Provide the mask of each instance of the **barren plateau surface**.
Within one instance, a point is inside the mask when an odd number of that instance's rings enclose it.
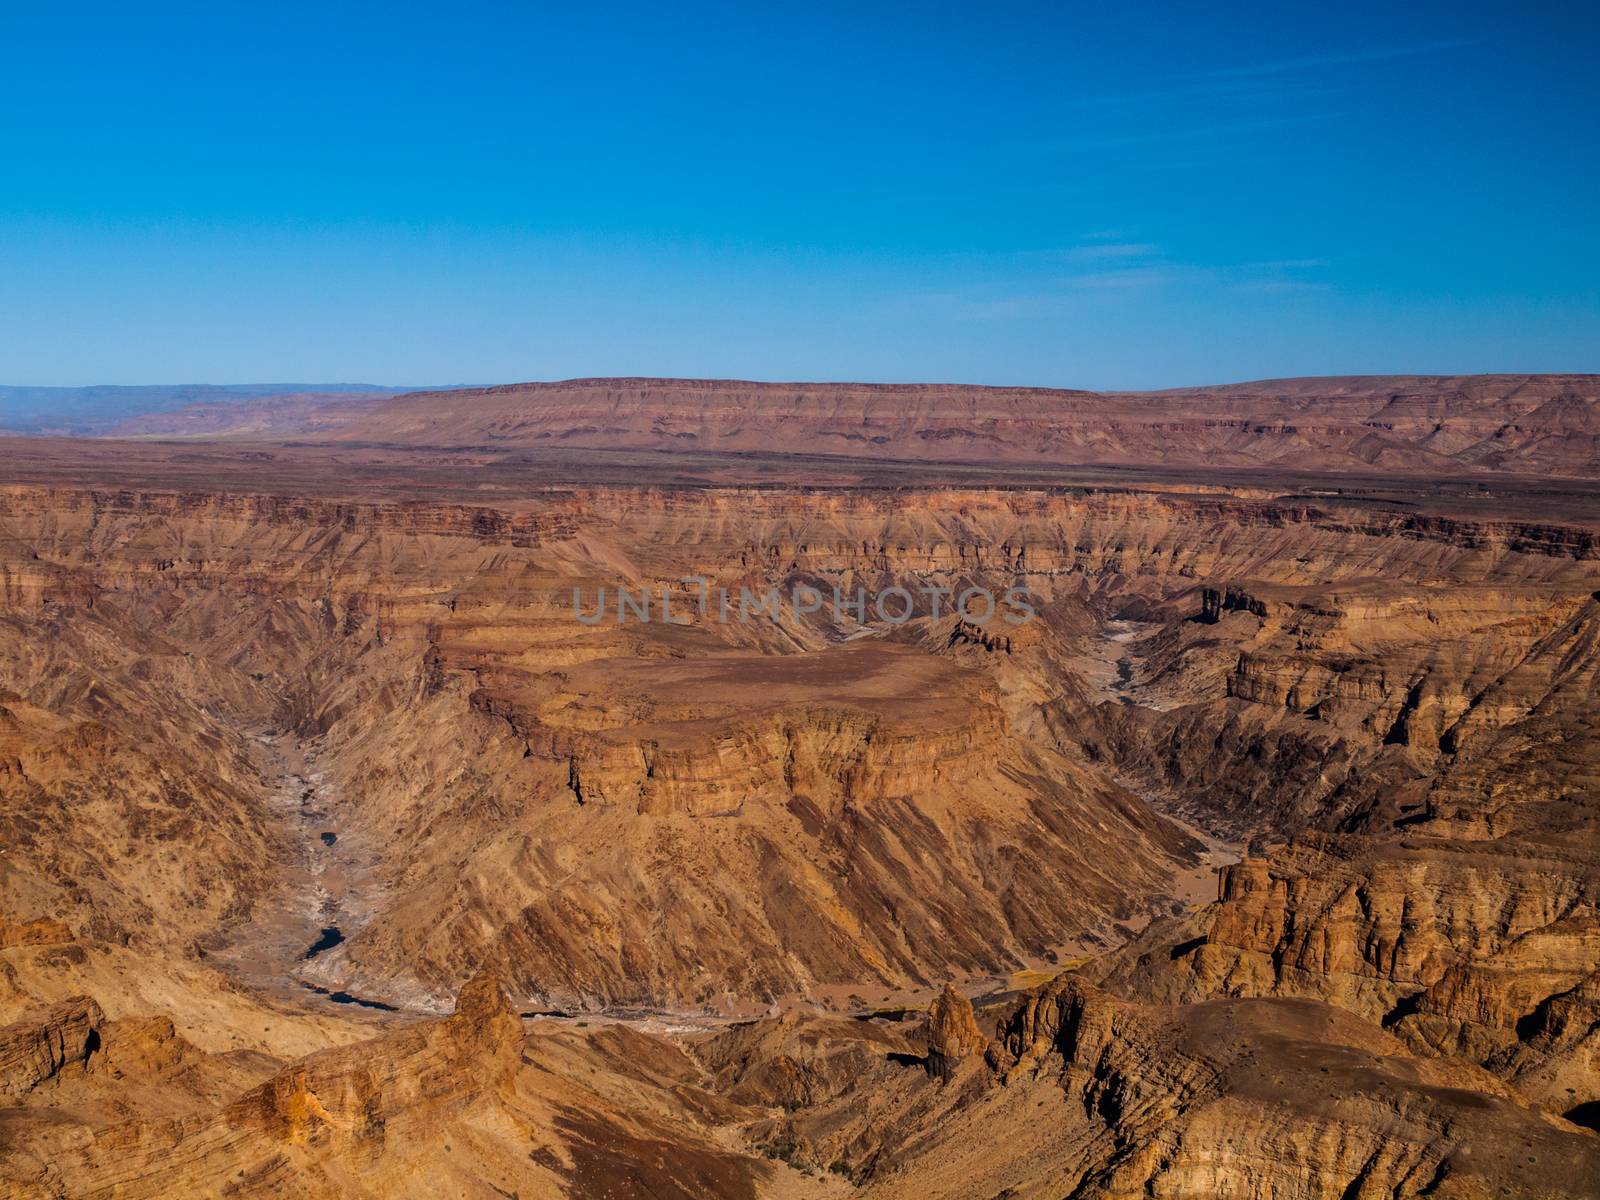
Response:
[[[584,379],[412,393],[393,397],[270,397],[227,405],[205,404],[128,420],[114,430],[117,435],[304,439],[351,445],[472,448],[498,454],[543,449],[651,450],[678,453],[804,454],[931,463],[1038,464],[1189,467],[1451,476],[1505,474],[1594,478],[1600,471],[1600,377],[1589,375],[1403,375],[1289,379],[1152,392],[1095,392],[1067,389],[919,384],[788,383],[644,378]]]

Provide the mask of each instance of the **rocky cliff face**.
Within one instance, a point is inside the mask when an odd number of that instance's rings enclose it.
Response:
[[[1013,1001],[990,1006],[975,1020],[965,1001],[941,995],[912,1039],[925,1049],[883,1052],[884,1030],[796,1020],[702,1040],[694,1053],[721,1066],[720,1078],[748,1088],[755,1081],[804,1079],[809,1085],[770,1088],[785,1111],[749,1127],[758,1144],[778,1147],[789,1161],[849,1178],[861,1195],[877,1197],[1033,1195],[1098,1196],[1282,1195],[1310,1200],[1358,1195],[1587,1195],[1600,1153],[1594,1138],[1532,1106],[1512,1088],[1470,1063],[1414,1055],[1401,1041],[1339,1007],[1300,999],[1235,999],[1186,1004],[1143,1003],[1119,997],[1067,976]]]
[[[444,993],[488,955],[525,994],[560,1003],[710,1001],[722,993],[758,998],[859,981],[891,987],[929,981],[932,972],[995,970],[1170,906],[1163,885],[1189,843],[1105,779],[1065,763],[1054,748],[1018,737],[988,661],[962,658],[958,617],[919,617],[942,656],[909,641],[872,639],[823,649],[836,634],[806,621],[717,621],[680,596],[679,622],[581,624],[569,607],[571,589],[664,587],[698,571],[720,589],[837,580],[848,590],[891,580],[1011,584],[1023,544],[1007,540],[1008,506],[973,514],[968,497],[937,497],[930,508],[892,511],[742,495],[627,503],[619,496],[590,496],[582,523],[571,500],[508,515],[206,501],[182,519],[161,499],[19,496],[10,528],[32,526],[37,552],[95,592],[83,608],[41,597],[56,621],[93,627],[100,646],[136,636],[190,647],[164,678],[196,693],[195,708],[230,709],[239,725],[293,725],[313,738],[358,830],[393,851],[386,908],[317,965],[328,982],[403,999]],[[249,880],[273,860],[237,836],[218,855],[250,852]],[[1054,590],[1057,552],[1038,551],[1040,588]],[[1005,527],[968,535],[942,522],[1006,521]],[[895,523],[924,525],[917,549],[899,542]],[[246,750],[236,729],[211,736],[238,758]],[[240,800],[235,810],[261,820],[260,803]],[[1096,865],[1119,857],[1116,876]]]
[[[1594,701],[1600,552],[1589,524],[1506,510],[1469,514],[1227,489],[570,487],[480,503],[356,486],[346,495],[212,485],[191,491],[59,483],[0,490],[0,1001],[7,1195],[401,1194],[424,1178],[438,1195],[1236,1195],[1585,1194],[1599,1101]],[[722,619],[720,595],[891,589],[910,594],[906,621],[828,607]],[[1026,589],[1035,620],[983,622],[949,598],[967,589]],[[617,609],[617,589],[652,596],[652,621]]]
[[[1600,1152],[1591,1139],[1558,1130],[1535,1110],[1468,1068],[1411,1058],[1396,1042],[1334,1007],[1295,1001],[1220,1001],[1188,1006],[1148,1007],[1115,999],[1084,985],[1062,984],[1031,998],[1002,1021],[994,1064],[1011,1087],[1052,1075],[1091,1118],[1076,1195],[1212,1195],[1243,1186],[1307,1198],[1359,1194],[1492,1194],[1497,1189],[1523,1190],[1529,1162],[1539,1167],[1545,1195],[1583,1195]]]

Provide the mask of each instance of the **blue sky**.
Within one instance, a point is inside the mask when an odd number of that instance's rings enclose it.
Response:
[[[241,4],[7,6],[0,32],[0,383],[61,384],[300,380],[422,384],[635,374],[1147,387],[1296,374],[1600,369],[1600,17],[1594,5],[765,4]]]

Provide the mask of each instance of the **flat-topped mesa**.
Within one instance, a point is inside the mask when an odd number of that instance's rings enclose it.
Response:
[[[1593,476],[1600,377],[1580,375],[1515,376],[1407,376],[1280,380],[1149,393],[1099,393],[1061,389],[924,384],[766,383],[733,380],[585,379],[410,394],[363,407],[346,422],[317,431],[331,440],[372,444],[496,449],[585,448],[858,456],[916,461],[1006,463],[1046,462],[1140,464],[1206,461],[1215,468],[1283,464],[1361,474],[1394,473],[1455,474],[1515,471]]]
[[[750,803],[786,804],[797,790],[833,813],[839,804],[907,796],[938,787],[956,787],[985,773],[1004,749],[1006,733],[997,710],[976,700],[974,720],[958,724],[908,697],[905,714],[871,712],[844,704],[797,706],[772,713],[696,722],[686,729],[659,726],[621,727],[602,734],[572,734],[567,786],[583,804],[625,804],[644,814],[724,815]]]
[[[703,455],[709,453],[952,464],[1105,464],[1119,467],[1248,468],[1374,476],[1595,477],[1600,377],[1592,375],[1343,376],[1276,380],[1141,393],[940,384],[785,383],[655,378],[580,379],[382,396],[264,397],[149,416],[121,427],[119,434],[263,442],[293,438],[299,450],[358,447],[363,453],[394,454],[399,448],[446,448],[483,459],[510,454],[591,450]]]

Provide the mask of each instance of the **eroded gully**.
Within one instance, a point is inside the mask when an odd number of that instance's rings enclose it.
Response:
[[[344,990],[329,961],[341,944],[366,924],[378,907],[380,886],[377,874],[378,855],[360,834],[345,827],[336,791],[316,767],[316,745],[279,729],[253,732],[249,748],[267,788],[266,803],[271,817],[289,844],[279,888],[256,904],[246,922],[226,932],[222,945],[209,956],[251,988],[297,1004],[341,1006],[348,1014],[379,1014],[398,1010],[381,999],[356,995]]]
[[[377,851],[341,819],[337,792],[317,768],[317,745],[281,730],[264,730],[252,735],[252,752],[269,789],[268,808],[292,843],[282,887],[258,904],[244,924],[232,930],[211,957],[251,987],[286,1001],[316,1007],[340,1005],[346,1014],[376,1018],[411,1008],[380,997],[351,994],[341,983],[339,946],[370,920],[381,899]],[[1104,700],[1157,709],[1171,707],[1134,684],[1134,644],[1154,627],[1141,622],[1114,620],[1075,667]],[[1120,775],[1116,781],[1205,846],[1197,864],[1175,875],[1172,895],[1188,904],[1203,904],[1215,898],[1217,868],[1239,860],[1243,845],[1217,838],[1174,815],[1163,797]],[[536,1012],[525,1017],[623,1022],[662,1033],[712,1027],[731,1019],[672,1010],[629,1010],[625,1012]],[[986,995],[1028,983],[1059,968],[1041,960],[1008,977],[998,975],[968,979],[963,989]],[[925,1003],[933,992],[883,991],[878,1002],[887,1008]],[[795,997],[775,1007],[815,1007],[814,1000]],[[1069,956],[1086,948],[1070,944],[1061,948]]]

